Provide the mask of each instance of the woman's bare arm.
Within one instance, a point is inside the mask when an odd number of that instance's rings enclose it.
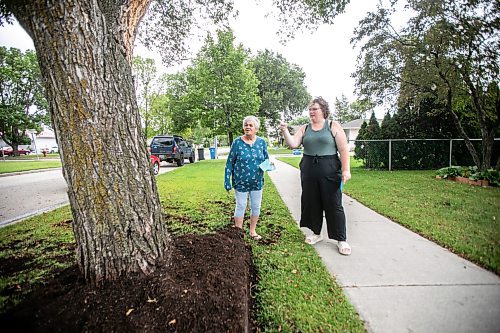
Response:
[[[288,128],[288,124],[287,124],[283,122],[281,123],[280,124],[280,128],[284,136],[285,141],[289,147],[293,149],[298,147],[302,144],[302,140],[303,134],[305,130],[306,125],[301,126],[293,136],[289,133]]]
[[[340,154],[340,158],[342,166],[342,180],[345,184],[351,178],[350,169],[350,162],[349,149],[348,145],[347,138],[344,131],[339,123],[335,121],[332,121],[331,129],[336,142],[337,148]]]

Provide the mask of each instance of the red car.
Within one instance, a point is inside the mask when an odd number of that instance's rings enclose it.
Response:
[[[156,175],[159,173],[160,167],[160,161],[158,157],[154,155],[150,155],[150,160],[152,164],[153,168],[153,172],[155,176]]]
[[[0,152],[0,156],[3,156],[4,153],[7,156],[13,156],[14,154],[14,152],[12,148],[10,147],[3,147],[1,151]],[[19,155],[28,155],[30,154],[30,150],[22,149],[18,149]]]
[[[12,152],[12,148],[10,147],[1,147],[0,150],[0,156],[10,156],[8,155]]]

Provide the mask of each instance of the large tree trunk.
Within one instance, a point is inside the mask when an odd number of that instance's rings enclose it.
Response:
[[[74,219],[73,226],[77,247],[77,261],[87,281],[97,286],[124,273],[141,271],[145,273],[153,271],[157,260],[165,255],[169,237],[161,216],[161,206],[148,155],[135,96],[131,67],[133,39],[136,27],[150,0],[25,0],[12,2],[9,8],[33,38],[46,86],[51,117],[58,138],[63,166],[63,173],[68,185],[68,194]]]

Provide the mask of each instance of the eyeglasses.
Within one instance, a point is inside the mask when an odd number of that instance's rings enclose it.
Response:
[[[320,108],[309,108],[309,111],[316,111],[320,110]]]

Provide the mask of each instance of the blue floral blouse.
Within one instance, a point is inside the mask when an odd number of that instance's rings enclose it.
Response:
[[[264,180],[264,171],[259,166],[263,161],[269,158],[267,147],[267,142],[263,139],[257,136],[253,145],[245,143],[241,137],[239,137],[233,142],[226,162],[225,173],[224,186],[226,190],[230,190],[233,186],[238,192],[245,192],[257,190],[261,190],[263,188]]]

